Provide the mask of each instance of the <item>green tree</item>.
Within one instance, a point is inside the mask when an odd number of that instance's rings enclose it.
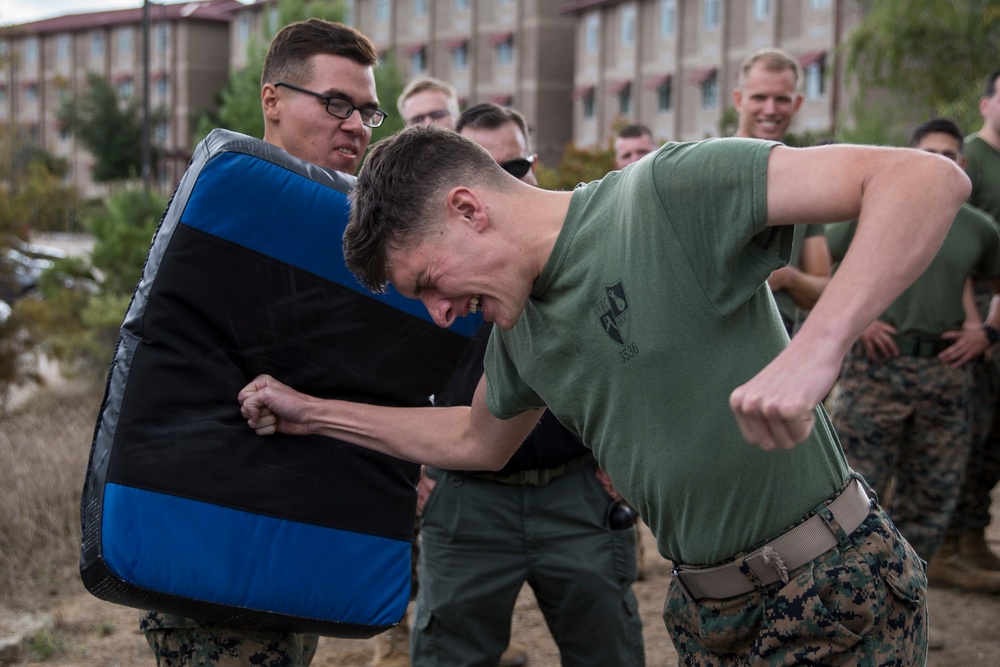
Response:
[[[95,158],[92,176],[95,182],[121,181],[137,177],[141,173],[142,135],[142,114],[137,100],[122,100],[109,82],[97,73],[92,72],[87,75],[88,85],[86,92],[80,97],[67,99],[57,112],[59,122],[65,124]],[[155,123],[163,118],[163,110],[154,113],[151,123]]]
[[[974,131],[981,123],[977,103],[985,76],[1000,63],[1000,3],[995,0],[918,0],[895,2],[888,0],[861,0],[864,16],[859,25],[849,36],[846,46],[848,71],[856,76],[859,86],[859,95],[865,99],[878,98],[878,91],[888,92],[892,105],[900,105],[905,115],[904,125],[911,126],[932,116],[945,116],[954,119],[967,131]]]
[[[583,148],[577,146],[572,142],[567,145],[559,164],[554,170],[539,166],[537,176],[541,188],[553,190],[571,190],[580,183],[592,181],[601,178],[609,172],[615,169],[615,156],[613,146],[612,138],[604,148],[598,147]]]
[[[167,198],[153,193],[148,198],[141,188],[121,190],[110,197],[104,209],[93,214],[87,221],[88,228],[95,237],[95,244],[91,254],[92,265],[103,274],[102,292],[112,294],[131,294],[140,277],[151,240],[167,204]]]

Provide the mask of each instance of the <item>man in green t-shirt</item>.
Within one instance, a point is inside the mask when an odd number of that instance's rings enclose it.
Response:
[[[987,546],[985,532],[991,520],[991,493],[1000,481],[1000,374],[998,367],[1000,355],[994,350],[993,358],[973,362],[972,429],[973,437],[972,448],[959,502],[938,555],[932,564],[933,582],[977,590],[976,583],[983,571],[990,573],[1000,572],[1000,558]],[[1000,220],[1000,69],[996,69],[987,77],[984,91],[979,103],[984,122],[980,131],[965,138],[966,170],[972,183],[972,191],[968,202]],[[976,301],[982,317],[988,312],[992,293],[980,282],[976,282]],[[997,341],[997,331],[985,330],[991,344]]]
[[[785,136],[803,100],[800,92],[802,76],[800,63],[793,55],[781,49],[768,47],[750,54],[741,65],[737,86],[733,92],[733,103],[739,119],[735,136],[767,140],[784,141]],[[787,265],[775,270],[767,280],[775,298],[782,320],[789,335],[793,335],[821,294],[830,277],[831,260],[829,250],[821,225],[803,225],[795,227],[791,252]]]
[[[758,140],[731,138],[663,146],[652,155],[571,192],[539,191],[505,174],[487,152],[461,136],[431,128],[411,128],[380,142],[370,154],[352,194],[352,219],[344,239],[349,265],[368,288],[382,289],[389,280],[404,295],[421,300],[441,326],[476,309],[495,325],[472,407],[400,409],[307,397],[264,375],[239,392],[242,413],[257,433],[323,433],[404,458],[450,469],[497,469],[515,452],[546,407],[586,442],[623,497],[647,520],[662,554],[676,564],[663,617],[675,645],[688,664],[714,665],[756,658],[792,662],[840,663],[842,654],[918,665],[926,654],[926,579],[917,555],[851,474],[821,402],[837,378],[843,357],[857,336],[931,261],[970,186],[955,163],[909,149],[833,146],[805,151]],[[792,223],[824,223],[859,217],[855,246],[790,345],[764,281],[788,257]]]
[[[830,412],[851,467],[861,473],[881,497],[893,479],[894,491],[886,506],[895,524],[923,559],[933,561],[957,502],[971,444],[968,388],[971,378],[969,362],[982,357],[989,344],[980,330],[963,328],[962,290],[968,277],[1000,279],[1000,229],[989,215],[963,204],[938,253],[925,272],[865,330],[847,358]],[[914,129],[910,146],[961,161],[963,138],[960,129],[950,120],[934,119]],[[850,244],[855,223],[831,225],[828,234],[834,259],[842,259]],[[966,586],[984,592],[1000,592],[1000,574],[986,571],[966,576]],[[983,326],[1000,326],[1000,322],[990,321]],[[927,575],[934,577],[933,564]]]

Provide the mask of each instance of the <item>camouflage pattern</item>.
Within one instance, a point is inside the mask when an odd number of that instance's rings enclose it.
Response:
[[[309,634],[236,630],[204,625],[194,620],[153,611],[146,614],[140,619],[140,625],[155,656],[157,667],[306,667],[310,663],[317,648],[318,636]]]
[[[955,533],[981,531],[990,524],[991,491],[1000,481],[1000,410],[1000,372],[996,366],[1000,359],[1000,354],[994,354],[994,360],[976,362],[971,365],[972,377],[972,389],[970,397],[970,409],[972,429],[972,444],[960,498],[948,530]]]
[[[831,408],[831,416],[849,463],[885,501],[885,506],[894,523],[923,559],[930,560],[940,544],[956,506],[970,446],[968,399],[971,375],[967,367],[954,369],[932,357],[899,356],[890,360],[872,361],[856,344],[846,361]],[[891,499],[885,496],[891,479],[895,482]]]
[[[669,585],[663,617],[679,656],[679,664],[705,667],[805,665],[909,666],[925,664],[927,645],[926,577],[923,563],[878,506],[858,529],[847,537],[826,509],[819,510],[841,543],[817,559],[789,573],[789,583],[778,582],[734,598],[694,602],[675,579]]]

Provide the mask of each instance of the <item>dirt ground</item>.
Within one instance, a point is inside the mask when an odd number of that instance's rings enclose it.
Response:
[[[29,645],[30,649],[18,665],[39,664],[63,667],[147,667],[154,664],[145,640],[137,628],[138,611],[101,601],[88,594],[79,582],[74,554],[52,564],[52,582],[36,592],[34,608],[4,609],[0,597],[0,640],[26,619],[50,619],[49,627],[35,634]],[[946,649],[930,653],[928,665],[944,667],[1000,665],[1000,596],[986,596],[932,588],[928,597],[932,624],[944,632],[947,639]],[[657,557],[652,537],[645,528],[640,535],[646,546],[645,579],[634,584],[644,627],[647,666],[676,665],[676,656],[660,617],[663,598],[670,575],[670,564]],[[530,591],[525,589],[518,600],[513,621],[512,639],[527,649],[531,667],[555,667],[559,665],[558,653]],[[373,653],[373,640],[351,640],[323,638],[313,665],[319,667],[370,665]],[[989,535],[992,547],[1000,552],[1000,514],[998,510]],[[91,416],[89,423],[81,424],[81,449],[89,450],[89,434],[94,421]],[[99,400],[88,396],[65,399],[93,401],[93,411],[82,411],[84,415],[95,415]],[[0,488],[0,512],[6,504],[4,490]],[[1000,504],[999,488],[994,509]]]

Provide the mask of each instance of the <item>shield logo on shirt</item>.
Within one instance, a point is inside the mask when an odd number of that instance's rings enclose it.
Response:
[[[622,283],[620,280],[612,285],[603,284],[603,293],[591,302],[598,319],[600,326],[609,337],[620,345],[624,346],[629,337],[630,320],[628,299]]]

